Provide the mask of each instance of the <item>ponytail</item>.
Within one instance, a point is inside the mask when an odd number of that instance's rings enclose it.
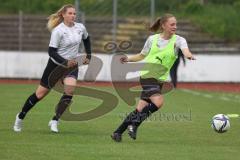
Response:
[[[162,25],[170,18],[175,16],[171,14],[165,14],[161,17],[158,17],[156,21],[150,26],[148,30],[152,32],[156,32],[159,31],[160,33],[164,31],[163,30]]]
[[[47,25],[47,27],[50,32],[58,25],[63,21],[63,19],[62,15],[59,15],[55,13],[51,15],[50,15],[48,19],[49,19]]]
[[[63,17],[62,14],[65,13],[66,13],[67,9],[70,8],[75,8],[72,4],[68,4],[63,6],[57,11],[57,12],[49,16],[48,19],[47,27],[50,32],[58,25],[63,21]]]
[[[153,32],[157,32],[158,31],[160,27],[161,17],[157,18],[157,20],[149,27],[149,31]]]

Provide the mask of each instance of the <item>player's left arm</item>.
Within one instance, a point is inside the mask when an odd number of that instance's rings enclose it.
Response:
[[[190,60],[195,60],[195,58],[192,54],[188,47],[188,45],[186,39],[180,36],[177,36],[176,45],[179,49],[180,48],[184,56]]]
[[[86,58],[90,60],[91,58],[91,43],[90,36],[89,36],[85,39],[83,39],[83,42],[85,50],[87,55]]]
[[[190,48],[185,48],[181,49],[183,54],[187,59],[192,60],[196,60],[196,59],[192,54],[189,49]]]
[[[89,63],[91,59],[91,42],[90,37],[84,25],[82,26],[83,28],[83,42],[86,53],[87,54],[85,60],[84,59],[83,64],[89,64]]]

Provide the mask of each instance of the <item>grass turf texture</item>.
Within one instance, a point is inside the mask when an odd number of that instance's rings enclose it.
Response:
[[[53,91],[42,101],[37,104],[24,121],[24,127],[22,133],[14,133],[12,127],[16,114],[25,100],[35,89],[37,85],[14,85],[0,84],[1,93],[0,100],[1,104],[0,111],[0,153],[1,159],[7,160],[44,159],[60,159],[69,160],[82,159],[86,160],[101,159],[153,159],[184,160],[188,159],[195,160],[209,159],[226,160],[224,159],[233,160],[240,156],[239,150],[240,146],[239,131],[240,131],[239,118],[234,118],[230,119],[231,127],[229,131],[223,134],[216,133],[210,126],[210,122],[213,115],[220,113],[226,114],[231,113],[239,114],[240,110],[239,106],[240,102],[240,97],[236,94],[228,93],[224,93],[177,90],[165,95],[165,103],[161,111],[156,113],[139,128],[137,140],[134,141],[129,138],[127,134],[123,134],[123,142],[119,143],[113,142],[110,138],[110,134],[122,121],[121,117],[135,108],[133,106],[129,106],[120,99],[118,107],[111,112],[99,118],[83,122],[71,122],[61,121],[59,128],[61,133],[57,134],[51,133],[47,125],[53,114],[55,106],[61,96],[58,92]],[[72,108],[73,112],[83,112],[88,110],[97,106],[100,101],[83,97],[75,96]],[[109,87],[100,87],[96,88],[107,91],[117,95],[113,89]]]

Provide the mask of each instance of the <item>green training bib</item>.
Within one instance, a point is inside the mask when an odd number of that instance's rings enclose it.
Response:
[[[158,37],[160,36],[159,34],[155,34],[153,38],[153,40],[151,48],[149,54],[145,57],[145,61],[146,63],[140,73],[141,77],[145,79],[148,78],[153,78],[157,79],[161,81],[166,81],[168,77],[169,73],[169,72],[177,57],[174,52],[175,49],[176,35],[174,34],[169,41],[167,45],[167,46],[162,49],[158,48],[157,43]]]

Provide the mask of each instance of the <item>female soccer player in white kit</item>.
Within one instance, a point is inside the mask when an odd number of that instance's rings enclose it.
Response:
[[[58,103],[56,108],[56,112],[52,119],[49,123],[50,130],[53,132],[58,132],[58,120],[69,105],[73,96],[73,93],[77,82],[78,72],[78,63],[76,60],[80,43],[83,39],[84,46],[87,54],[84,60],[83,59],[83,64],[88,64],[91,58],[91,47],[90,38],[88,34],[84,25],[80,23],[75,23],[76,16],[76,12],[74,6],[70,4],[62,6],[55,14],[50,15],[49,20],[47,25],[51,35],[48,52],[50,57],[41,79],[40,83],[35,92],[31,95],[28,98],[23,106],[21,111],[16,115],[16,119],[13,128],[15,132],[19,132],[22,130],[22,126],[23,120],[29,111],[36,103],[44,98],[48,94],[51,89],[57,82],[57,81],[62,79],[64,86],[64,92]],[[57,70],[58,75],[53,78],[55,79],[50,79],[50,74]]]

